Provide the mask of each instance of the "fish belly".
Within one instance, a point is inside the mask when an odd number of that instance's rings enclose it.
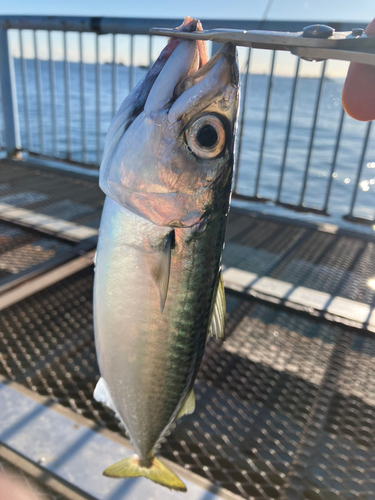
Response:
[[[187,230],[172,251],[168,293],[164,308],[161,313],[158,291],[151,271],[160,251],[160,242],[174,229],[157,226],[131,213],[107,197],[103,213],[96,261],[94,295],[94,315],[96,344],[99,366],[115,408],[127,430],[139,457],[145,460],[153,456],[157,444],[173,422],[188,392],[191,388],[203,354],[215,284],[219,267],[222,245],[220,233],[212,226],[211,234],[194,235],[193,231]]]

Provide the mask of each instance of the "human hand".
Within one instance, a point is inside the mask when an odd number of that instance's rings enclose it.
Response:
[[[342,95],[342,103],[345,110],[349,116],[361,121],[369,121],[375,119],[375,66],[372,66],[359,63],[351,63],[348,72],[344,85]],[[366,28],[365,33],[371,36],[375,36],[375,18]]]
[[[10,474],[6,474],[0,470],[0,500],[47,500],[45,495],[35,489],[32,485],[18,477],[14,476]]]

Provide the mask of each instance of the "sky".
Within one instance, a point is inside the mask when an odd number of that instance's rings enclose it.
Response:
[[[124,17],[154,17],[183,19],[187,15],[203,19],[261,19],[270,0],[157,0],[141,0],[137,1],[115,0],[64,0],[63,2],[54,0],[18,0],[14,2],[0,2],[0,15],[8,14],[23,15],[70,15]],[[375,4],[374,0],[301,0],[272,0],[267,19],[272,20],[298,20],[327,22],[332,21],[346,21],[353,24],[370,22],[375,15]],[[289,54],[279,54],[276,62],[275,73],[281,75],[291,75],[297,59]],[[270,63],[268,51],[253,51],[251,70],[257,73],[264,73],[268,71]],[[136,64],[146,64],[147,44],[147,37],[135,37]],[[126,36],[118,38],[118,53],[117,62],[129,63],[129,43]],[[101,62],[111,61],[111,36],[100,36]],[[85,59],[88,63],[94,60],[94,39],[92,34],[84,35]],[[330,62],[328,66],[328,76],[342,76],[346,73],[347,63]],[[76,60],[78,43],[77,34],[70,34],[68,42],[70,60]],[[320,69],[320,64],[309,63],[300,68],[304,76],[318,76]],[[61,35],[57,32],[54,36],[54,59],[60,59],[62,55]],[[25,57],[33,57],[31,38],[30,33],[24,32]],[[46,44],[42,33],[38,33],[39,58],[46,58]],[[155,59],[165,43],[164,38],[156,41],[153,55]],[[19,56],[18,40],[16,36],[12,36],[12,55]],[[244,67],[246,52],[240,48],[240,64]]]
[[[263,16],[268,0],[140,0],[105,0],[66,0],[62,1],[50,0],[18,0],[14,2],[0,2],[0,14],[69,15],[132,17],[165,17],[182,18],[187,15],[200,18],[223,19],[259,19]],[[375,14],[375,4],[373,0],[313,0],[274,0],[267,19],[280,20],[322,20],[353,21],[362,22],[371,21]]]

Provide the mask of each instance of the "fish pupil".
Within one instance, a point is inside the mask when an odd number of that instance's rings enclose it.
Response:
[[[218,140],[218,135],[215,129],[212,125],[207,124],[200,128],[200,129],[197,134],[197,140],[200,145],[201,146],[205,148],[210,148],[214,146],[217,142]]]

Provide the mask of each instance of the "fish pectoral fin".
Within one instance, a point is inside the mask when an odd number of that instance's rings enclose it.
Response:
[[[208,332],[210,336],[214,336],[217,338],[224,339],[225,335],[225,310],[226,312],[225,294],[223,277],[221,272],[219,272],[218,280],[211,317],[209,328]]]
[[[184,402],[179,412],[176,417],[176,420],[182,417],[182,416],[190,414],[194,412],[195,408],[195,398],[194,389],[191,389],[184,401]]]
[[[167,235],[166,240],[165,246],[163,250],[152,254],[151,273],[153,279],[157,287],[159,298],[160,311],[163,312],[165,304],[167,298],[170,274],[171,256],[172,245],[173,237],[173,231]]]
[[[140,477],[142,476],[151,480],[156,483],[166,487],[172,490],[183,491],[187,491],[185,484],[165,465],[155,457],[152,460],[150,467],[142,466],[139,458],[136,454],[132,456],[124,459],[107,468],[103,473],[104,476],[116,478],[123,478]]]

